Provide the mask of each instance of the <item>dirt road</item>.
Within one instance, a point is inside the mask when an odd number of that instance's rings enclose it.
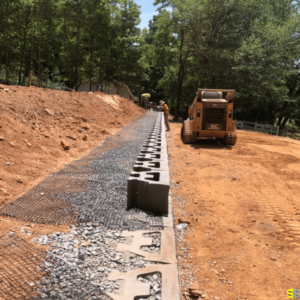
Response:
[[[238,141],[235,148],[205,141],[199,142],[195,145],[184,145],[180,138],[181,124],[171,124],[171,131],[168,135],[168,146],[175,217],[177,224],[178,220],[190,222],[188,229],[177,232],[178,242],[178,251],[182,285],[182,292],[188,291],[187,287],[191,285],[198,289],[197,293],[208,299],[287,299],[287,289],[300,289],[300,264],[299,260],[300,248],[300,141],[242,131],[238,131]]]

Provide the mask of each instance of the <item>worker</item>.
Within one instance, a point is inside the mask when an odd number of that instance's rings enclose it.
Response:
[[[169,109],[166,103],[162,100],[159,102],[162,107],[163,107],[163,111],[164,117],[165,125],[167,129],[166,131],[170,131],[170,125],[169,127],[168,117]]]
[[[148,105],[149,101],[151,95],[149,93],[145,93],[141,95],[141,104],[142,108],[144,105],[145,109],[148,109]]]
[[[187,120],[189,116],[189,111],[188,113],[189,109],[189,108],[186,102],[185,101],[183,108],[183,120]]]

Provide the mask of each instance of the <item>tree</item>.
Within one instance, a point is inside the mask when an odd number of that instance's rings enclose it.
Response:
[[[277,119],[284,120],[280,117],[283,113],[287,118],[289,113],[285,112],[290,106],[292,111],[297,103],[289,91],[288,79],[292,78],[295,73],[294,64],[299,61],[299,36],[300,22],[298,1],[285,0],[281,1],[273,0],[260,1],[256,0],[249,1],[245,0],[157,0],[159,15],[153,19],[157,28],[155,41],[150,43],[157,54],[162,53],[165,59],[158,61],[165,69],[163,78],[159,81],[159,85],[170,97],[173,90],[177,92],[177,97],[171,97],[171,102],[176,103],[177,109],[179,102],[186,99],[188,92],[191,102],[194,95],[190,88],[195,91],[198,87],[205,88],[233,88],[237,91],[236,96],[236,117],[246,120],[264,122],[274,124]],[[160,39],[160,32],[167,35]],[[149,35],[152,30],[150,26]]]

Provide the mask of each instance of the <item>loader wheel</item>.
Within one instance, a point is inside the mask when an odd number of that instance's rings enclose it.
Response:
[[[237,136],[236,132],[228,132],[226,135],[225,139],[225,143],[223,144],[228,145],[235,145],[237,140]]]
[[[181,136],[184,144],[191,144],[196,142],[196,135],[193,133],[192,128],[192,122],[189,120],[185,120],[183,124],[181,130]]]

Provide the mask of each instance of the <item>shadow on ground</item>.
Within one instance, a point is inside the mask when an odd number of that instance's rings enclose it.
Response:
[[[229,145],[225,145],[218,141],[219,140],[213,139],[199,139],[201,140],[197,140],[195,144],[191,144],[190,146],[195,149],[219,149],[232,150],[233,146]]]

